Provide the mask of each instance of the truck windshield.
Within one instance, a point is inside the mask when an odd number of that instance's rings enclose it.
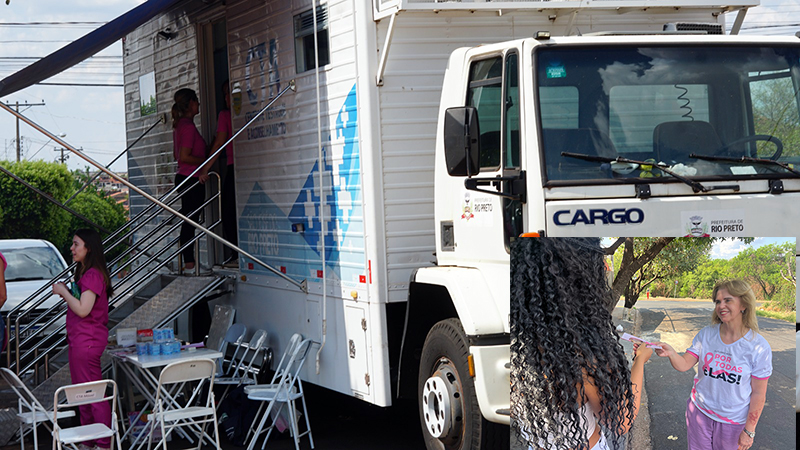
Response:
[[[683,176],[700,180],[797,177],[787,164],[800,165],[800,47],[713,46],[653,47],[618,46],[538,48],[535,55],[535,77],[537,85],[541,144],[545,182],[551,185],[624,183],[678,181],[658,168],[660,164]],[[609,162],[617,157],[649,164]],[[562,155],[565,151],[582,157]]]

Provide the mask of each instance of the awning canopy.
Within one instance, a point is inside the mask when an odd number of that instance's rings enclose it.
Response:
[[[161,12],[169,8],[180,0],[149,0],[144,3],[51,54],[0,81],[0,98],[23,89],[64,71],[101,51],[137,28]]]

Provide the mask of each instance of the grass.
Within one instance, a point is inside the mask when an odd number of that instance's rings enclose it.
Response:
[[[796,322],[796,312],[786,312],[772,311],[768,311],[757,309],[755,313],[759,316],[777,319],[789,322]]]

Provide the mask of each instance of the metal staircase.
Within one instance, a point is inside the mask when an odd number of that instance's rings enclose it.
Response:
[[[109,300],[109,335],[113,336],[117,328],[154,328],[166,326],[204,298],[222,295],[227,292],[232,280],[221,275],[182,277],[169,272],[169,268],[183,249],[194,245],[206,235],[201,232],[183,246],[179,246],[176,232],[184,222],[165,214],[154,203],[107,238],[103,242],[116,294]],[[71,382],[67,353],[65,325],[66,303],[62,302],[48,309],[38,308],[52,295],[50,286],[55,282],[68,279],[76,264],[72,264],[69,268],[49,281],[46,285],[6,314],[7,327],[10,331],[6,363],[33,387],[33,393],[45,407],[51,407],[56,389]],[[5,443],[19,431],[13,407],[0,411],[0,445]],[[217,189],[197,211],[202,211],[211,205],[219,207],[219,178],[215,176]],[[171,205],[181,197],[171,191],[164,196],[164,201]],[[110,357],[104,355],[100,363],[104,371],[110,367]],[[208,227],[213,228],[221,224],[218,219]],[[119,246],[126,247],[120,254]],[[7,402],[2,406],[13,406]],[[136,242],[131,244],[135,234]]]

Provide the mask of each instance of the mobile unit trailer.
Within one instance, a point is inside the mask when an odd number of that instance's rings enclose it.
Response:
[[[225,301],[236,308],[238,322],[268,330],[270,343],[280,353],[292,333],[299,332],[316,343],[302,379],[387,407],[398,394],[418,398],[423,433],[429,448],[504,448],[508,441],[509,407],[508,242],[524,230],[551,234],[686,235],[681,221],[711,210],[728,226],[746,225],[737,235],[784,229],[778,221],[800,218],[784,206],[799,184],[790,171],[776,166],[713,161],[693,175],[703,187],[738,184],[738,189],[701,192],[669,175],[673,152],[652,149],[655,123],[694,120],[720,126],[721,141],[751,155],[764,138],[733,144],[740,129],[748,136],[766,134],[752,117],[749,86],[733,83],[741,73],[726,65],[724,93],[717,92],[713,77],[675,77],[695,61],[710,60],[733,44],[749,49],[796,47],[797,41],[764,41],[702,36],[530,38],[542,30],[557,35],[663,30],[664,24],[721,22],[721,13],[746,9],[758,3],[737,0],[724,3],[664,1],[456,2],[235,0],[181,2],[127,36],[124,47],[128,133],[133,138],[152,121],[149,111],[168,112],[177,88],[194,87],[205,105],[198,124],[208,141],[215,128],[214,98],[221,105],[215,86],[229,78],[234,132],[239,130],[294,79],[297,91],[284,95],[235,140],[234,164],[239,246],[292,279],[306,281],[307,292],[242,257],[235,290]],[[171,187],[174,170],[170,129],[166,128],[129,153],[129,176],[133,183],[158,194]],[[782,67],[774,53],[757,80],[789,79],[797,87],[797,59]],[[649,165],[588,159],[615,156],[608,141],[631,160],[655,159]],[[144,199],[132,198],[132,214],[145,207]],[[654,66],[665,76],[662,84],[648,74]],[[785,145],[780,161],[799,152]],[[726,123],[726,114],[735,114],[737,123]],[[744,212],[755,206],[761,219]]]

